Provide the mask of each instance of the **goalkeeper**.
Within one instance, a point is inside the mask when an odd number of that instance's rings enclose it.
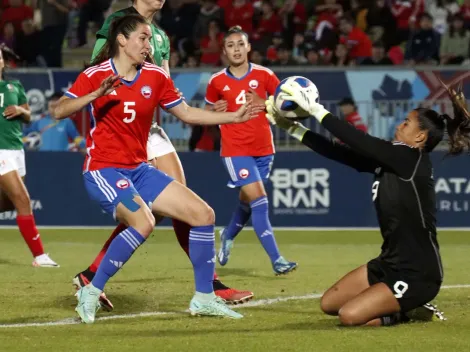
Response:
[[[288,82],[280,88],[289,95],[287,99],[293,101],[315,118],[330,132],[346,145],[337,144],[309,130],[299,123],[281,117],[275,106],[273,98],[266,102],[269,120],[311,149],[328,158],[349,166],[360,172],[372,173],[376,176],[372,186],[372,196],[376,209],[383,241],[382,250],[378,257],[348,273],[331,287],[321,298],[321,308],[326,314],[338,316],[341,323],[348,326],[368,325],[375,326],[391,325],[409,321],[413,312],[415,317],[429,319],[435,317],[444,320],[442,313],[428,303],[438,295],[443,278],[443,269],[437,238],[434,182],[429,154],[442,140],[446,128],[449,135],[449,152],[454,155],[461,153],[470,146],[468,116],[467,109],[457,102],[464,96],[449,89],[450,96],[454,104],[454,116],[442,115],[431,109],[419,108],[411,111],[403,123],[397,127],[393,143],[366,134],[334,116],[308,95],[307,91],[295,82]]]

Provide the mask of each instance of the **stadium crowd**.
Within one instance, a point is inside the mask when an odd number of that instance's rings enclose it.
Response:
[[[286,0],[173,0],[167,2],[156,20],[171,38],[172,52],[170,67],[224,66],[227,62],[221,53],[221,43],[224,32],[233,25],[239,25],[250,34],[253,45],[251,56],[253,62],[269,66],[304,65],[353,66],[362,65],[466,64],[469,57],[470,29],[470,0]],[[92,46],[87,37],[92,37],[93,29],[99,28],[112,4],[113,0],[1,0],[1,29],[0,42],[14,50],[20,58],[14,63],[21,66],[62,67],[61,51],[64,46],[71,48]],[[123,1],[123,7],[130,3]]]

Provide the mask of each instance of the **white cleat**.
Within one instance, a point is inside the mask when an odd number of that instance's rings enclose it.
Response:
[[[55,262],[50,258],[48,254],[43,254],[38,256],[37,256],[32,263],[32,266],[35,267],[53,267],[57,268],[61,266]]]

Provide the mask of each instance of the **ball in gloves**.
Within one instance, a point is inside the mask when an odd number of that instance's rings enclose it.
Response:
[[[286,83],[294,81],[299,84],[302,88],[306,88],[308,95],[318,103],[320,98],[318,90],[316,86],[313,82],[306,78],[301,76],[291,76],[281,81],[277,88],[275,92],[274,99],[275,105],[281,116],[293,120],[302,120],[311,117],[309,113],[298,106],[298,104],[292,101],[284,99],[289,95],[281,90],[281,86]]]

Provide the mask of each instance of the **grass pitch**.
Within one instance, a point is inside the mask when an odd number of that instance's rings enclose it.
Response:
[[[439,238],[445,271],[444,285],[452,287],[443,289],[435,301],[448,317],[447,322],[417,323],[387,328],[340,328],[336,318],[323,315],[319,308],[319,295],[346,272],[364,263],[379,253],[381,238],[377,232],[325,232],[277,231],[276,235],[281,252],[286,258],[299,262],[298,270],[287,276],[275,277],[267,257],[253,232],[244,230],[238,237],[227,267],[217,268],[222,281],[230,286],[255,291],[255,300],[249,306],[237,308],[246,318],[237,321],[228,319],[191,317],[185,312],[193,293],[193,275],[189,260],[179,247],[172,231],[158,230],[109,283],[105,291],[116,307],[112,313],[100,312],[97,316],[104,318],[92,325],[76,324],[74,308],[76,301],[71,283],[72,277],[90,263],[109,234],[110,230],[65,230],[42,230],[41,234],[47,251],[62,267],[58,269],[32,268],[30,255],[17,230],[0,230],[0,351],[114,351],[264,351],[465,351],[470,350],[470,316],[467,312],[470,295],[469,257],[470,235],[464,232],[439,232]]]

